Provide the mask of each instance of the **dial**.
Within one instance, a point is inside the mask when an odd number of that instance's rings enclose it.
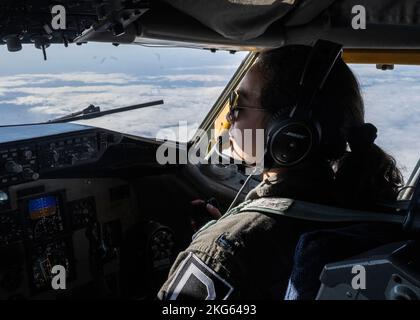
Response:
[[[68,244],[65,240],[57,240],[59,241],[52,242],[42,246],[35,247],[33,253],[32,258],[32,262],[33,284],[36,289],[41,289],[50,287],[51,283],[52,275],[52,270],[53,266],[58,265],[63,266],[66,270],[66,278],[69,278],[71,270],[70,248]]]
[[[77,230],[85,227],[91,223],[96,220],[96,216],[95,199],[91,197],[86,198],[74,201],[68,204],[68,211],[72,219],[72,223],[73,229]]]
[[[23,169],[22,165],[14,161],[10,160],[5,163],[4,167],[6,171],[6,172],[11,173],[21,173]]]
[[[28,209],[27,224],[29,238],[36,240],[46,237],[55,235],[64,231],[64,221],[59,195],[47,195],[42,197],[31,199],[27,202]]]
[[[174,252],[174,243],[173,234],[171,230],[164,228],[157,230],[152,236],[151,241],[150,250],[152,262],[154,268],[159,268],[168,266],[171,262],[172,257]]]
[[[47,217],[43,217],[36,221],[33,226],[33,238],[36,239],[42,238],[44,236],[49,235],[53,235],[63,231],[64,229],[62,220],[61,216],[55,215],[57,216]]]
[[[22,156],[25,160],[29,160],[33,158],[33,154],[32,150],[26,149],[27,150],[22,150],[21,154]]]
[[[22,229],[16,212],[11,213],[0,214],[0,246],[2,246],[17,242],[22,240]]]

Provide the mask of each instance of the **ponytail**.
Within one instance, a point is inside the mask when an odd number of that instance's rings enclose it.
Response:
[[[363,209],[374,209],[377,203],[392,201],[396,200],[399,188],[402,186],[403,180],[402,176],[396,165],[395,159],[384,151],[374,143],[377,135],[377,130],[375,126],[370,123],[351,128],[348,133],[347,139],[351,152],[347,152],[337,163],[336,182],[337,189],[339,192],[338,200],[351,207]]]

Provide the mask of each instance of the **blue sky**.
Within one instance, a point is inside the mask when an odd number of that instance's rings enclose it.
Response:
[[[123,46],[115,47],[110,44],[89,44],[80,46],[71,46],[66,49],[59,45],[54,45],[47,49],[48,61],[43,61],[41,51],[26,45],[20,53],[9,53],[4,46],[0,48],[0,124],[7,124],[43,121],[82,109],[92,103],[105,109],[125,106],[160,99],[166,100],[164,105],[92,120],[88,123],[137,135],[154,137],[159,129],[176,126],[180,120],[187,121],[192,130],[198,126],[245,55],[245,53],[231,54],[224,52],[211,53],[203,50],[168,48],[153,48],[137,46]],[[420,78],[419,67],[396,66],[394,71],[379,71],[372,65],[353,65],[352,68],[361,83],[366,106],[366,120],[375,124],[379,130],[377,143],[395,157],[407,178],[420,155]]]

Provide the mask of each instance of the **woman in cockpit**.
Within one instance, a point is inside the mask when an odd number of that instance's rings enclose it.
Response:
[[[323,266],[327,263],[340,260],[368,250],[397,238],[399,233],[396,227],[385,223],[345,224],[314,222],[244,210],[237,214],[229,214],[198,233],[188,248],[180,253],[158,295],[159,299],[265,299],[314,299],[320,284],[318,279]],[[350,68],[340,58],[334,63],[322,88],[317,94],[311,116],[316,120],[321,132],[317,148],[302,161],[292,166],[276,165],[276,161],[269,160],[263,174],[263,182],[247,195],[247,200],[286,198],[362,210],[376,210],[379,203],[394,201],[402,182],[402,177],[393,158],[374,143],[378,130],[371,124],[365,123],[363,101],[358,83]],[[301,79],[311,53],[311,46],[294,45],[262,53],[241,82],[239,89],[231,99],[232,103],[228,118],[232,125],[231,143],[234,154],[244,159],[249,158],[234,135],[248,129],[262,129],[269,130],[278,123],[288,118],[302,92]]]

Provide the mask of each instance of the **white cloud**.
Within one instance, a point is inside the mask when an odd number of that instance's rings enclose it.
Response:
[[[123,74],[112,74],[108,75],[89,73],[75,74],[58,75],[48,74],[28,74],[9,77],[0,77],[0,85],[6,84],[2,91],[3,95],[0,99],[0,104],[16,106],[14,108],[26,108],[28,119],[23,122],[32,122],[31,115],[36,116],[37,121],[43,121],[81,110],[91,104],[98,106],[103,110],[163,99],[164,105],[151,107],[91,120],[83,122],[118,131],[143,136],[154,137],[160,128],[172,127],[177,125],[180,120],[187,121],[191,130],[195,130],[205,116],[224,87],[220,82],[227,82],[229,78],[220,76],[195,75],[143,77],[139,79]],[[205,84],[205,86],[178,85],[174,87],[166,87],[160,83],[170,81],[193,81],[197,84]],[[80,83],[60,85],[57,80],[66,81],[79,81]],[[145,80],[153,84],[144,84]]]
[[[169,68],[170,70],[181,71],[193,71],[212,70],[230,70],[234,71],[238,68],[237,67],[236,65],[209,65],[205,66],[199,66],[181,67],[177,67]]]
[[[140,78],[121,73],[109,73],[111,74],[88,72],[74,72],[70,73],[64,73],[54,74],[50,73],[46,74],[22,74],[11,76],[0,76],[0,88],[12,88],[26,86],[32,86],[57,83],[62,82],[77,82],[83,84],[103,84],[124,85],[132,83],[147,82],[145,83],[158,82],[171,82],[180,81],[206,83],[223,82],[227,80],[227,75],[221,75],[197,74],[191,74],[151,76],[144,76]]]
[[[177,81],[186,81],[193,82],[191,81],[204,82],[222,82],[226,80],[226,76],[220,75],[211,75],[191,74],[183,74],[179,75],[174,75],[154,76],[150,76],[146,77],[146,79],[153,80],[168,81],[172,82]]]
[[[50,73],[44,74],[22,74],[11,76],[0,76],[0,87],[4,88],[7,87],[14,87],[32,85],[48,84],[54,81],[58,81],[67,82],[72,81],[89,84],[101,83],[116,84],[124,84],[138,80],[135,77],[121,73],[117,73],[103,74],[91,72],[74,72],[70,73],[62,73],[54,74]]]

